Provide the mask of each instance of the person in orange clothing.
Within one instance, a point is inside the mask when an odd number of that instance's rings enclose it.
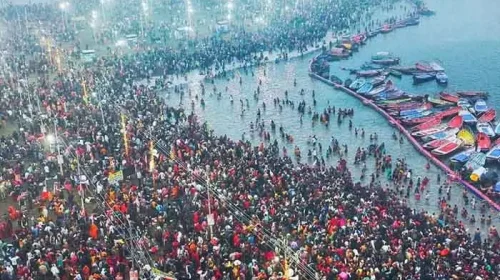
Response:
[[[89,236],[93,238],[93,239],[97,239],[98,238],[98,234],[99,230],[97,226],[93,223],[90,225],[89,232]]]

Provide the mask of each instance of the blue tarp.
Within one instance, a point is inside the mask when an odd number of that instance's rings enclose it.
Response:
[[[500,182],[497,182],[495,186],[494,187],[494,191],[499,192],[500,192]]]

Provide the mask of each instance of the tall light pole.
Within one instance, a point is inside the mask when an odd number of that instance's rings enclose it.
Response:
[[[62,11],[61,20],[62,18],[63,24],[64,31],[66,31],[66,13],[70,5],[69,2],[65,1],[66,2],[61,2],[59,5],[59,7]]]

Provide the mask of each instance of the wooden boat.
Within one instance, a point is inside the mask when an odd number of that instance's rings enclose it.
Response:
[[[418,113],[420,113],[424,111],[428,110],[432,108],[432,105],[428,103],[426,103],[419,107],[414,109],[404,110],[399,111],[399,116],[403,116],[412,115]]]
[[[437,106],[449,106],[454,104],[454,103],[440,99],[432,97],[427,98],[428,102],[432,103]]]
[[[497,136],[500,135],[500,122],[496,124],[495,129],[494,128],[495,133]]]
[[[454,163],[460,163],[462,164],[468,161],[470,157],[474,152],[475,151],[472,147],[471,149],[466,150],[459,153],[450,158],[450,161]]]
[[[478,122],[476,125],[476,128],[478,132],[481,132],[485,134],[490,137],[494,137],[495,136],[495,132],[489,123],[482,123]]]
[[[386,90],[387,89],[386,85],[381,85],[377,86],[378,87],[372,89],[369,93],[366,94],[372,96],[373,96],[378,94]]]
[[[400,22],[396,22],[393,26],[394,29],[401,28],[403,28],[407,26],[405,21],[398,21]]]
[[[384,66],[380,65],[378,65],[370,63],[364,63],[360,68],[360,69],[365,70],[383,70],[384,68]],[[356,73],[355,71],[354,74]]]
[[[366,80],[361,78],[359,79],[357,79],[350,84],[349,87],[351,89],[356,91],[357,90],[363,86],[366,82]]]
[[[378,94],[376,97],[377,100],[397,100],[410,97],[405,92],[400,90],[396,90],[386,89],[386,90]]]
[[[351,41],[356,44],[364,44],[366,41],[366,36],[363,32],[362,34],[358,34],[354,35],[350,38],[350,42]]]
[[[373,84],[369,82],[367,82],[357,90],[357,93],[362,94],[366,94],[373,89]]]
[[[414,74],[413,77],[413,83],[416,84],[422,83],[434,80],[435,79],[435,75],[432,73],[421,73],[417,74]]]
[[[499,138],[497,139],[493,142],[493,144],[494,146],[499,145],[500,145],[500,138]]]
[[[469,147],[475,146],[475,137],[473,133],[470,129],[466,128],[462,128],[457,134],[457,138],[461,140],[465,146],[471,146]]]
[[[331,58],[335,60],[348,58],[350,56],[351,52],[348,50],[344,48],[339,47],[335,47],[330,50],[329,55]]]
[[[376,77],[370,82],[372,83],[374,87],[380,85],[385,82],[386,76],[381,75]]]
[[[458,115],[454,117],[447,123],[447,126],[450,128],[461,128],[463,124],[463,120],[462,116]]]
[[[426,111],[416,112],[409,115],[406,115],[398,118],[404,122],[415,119],[419,119],[424,117],[432,115],[433,112],[429,110],[424,110]]]
[[[392,69],[389,71],[389,75],[399,78],[403,77],[402,76],[402,73],[401,72],[394,69]]]
[[[496,110],[492,108],[490,108],[479,117],[478,122],[489,122],[493,121],[496,117]]]
[[[471,154],[469,160],[467,161],[465,165],[466,169],[475,170],[479,168],[484,166],[486,162],[486,154],[479,152],[475,152]]]
[[[431,67],[433,71],[440,72],[444,72],[445,70],[441,65],[435,62],[430,62],[429,65],[430,69]]]
[[[423,117],[429,116],[433,114],[433,112],[429,110],[425,110],[423,111],[419,111],[413,112],[410,114],[404,116],[400,116],[399,119],[406,121],[408,120],[415,119],[419,119]]]
[[[436,72],[435,78],[436,76],[436,80],[438,84],[447,84],[448,82],[448,76],[443,72],[438,72],[437,74]]]
[[[440,112],[437,114],[442,118],[444,118],[456,115],[457,114],[461,111],[461,108],[459,107],[453,107],[448,109],[447,109]]]
[[[368,31],[366,35],[367,35],[367,38],[372,38],[379,34],[379,31],[377,30],[373,31]]]
[[[419,71],[417,69],[413,67],[403,66],[394,66],[390,68],[397,71],[398,71],[404,74],[412,74]]]
[[[392,31],[393,29],[393,27],[389,24],[384,24],[380,29],[380,33],[388,33]]]
[[[441,92],[440,94],[440,98],[443,100],[454,103],[457,103],[459,101],[460,97],[451,93]]]
[[[329,80],[336,84],[342,85],[343,83],[342,79],[341,79],[338,77],[334,75],[330,75]]]
[[[423,137],[423,141],[429,141],[439,139],[444,139],[449,138],[455,135],[456,135],[459,130],[458,128],[450,128],[452,129],[447,129],[443,131],[442,131]]]
[[[468,98],[473,97],[482,97],[484,98],[488,96],[488,93],[483,91],[460,91],[456,93],[459,95],[459,96]]]
[[[407,19],[405,22],[407,26],[411,26],[418,25],[419,23],[419,19],[414,17]]]
[[[424,144],[423,147],[426,149],[432,150],[437,148],[450,141],[449,139],[435,139],[437,140],[433,140]]]
[[[412,98],[408,97],[403,97],[405,98],[397,99],[385,100],[378,102],[381,104],[386,105],[403,104],[412,101]]]
[[[395,65],[399,64],[400,60],[399,58],[386,58],[384,59],[372,59],[372,63],[376,64],[385,65]]]
[[[394,56],[393,55],[391,52],[385,51],[380,51],[375,54],[371,56],[371,60],[377,60],[389,58]]]
[[[413,132],[411,135],[417,137],[422,137],[440,132],[445,130],[449,127],[446,125],[440,125],[426,129]]]
[[[360,77],[373,77],[379,75],[381,71],[379,70],[361,70],[363,71],[359,71],[355,74]]]
[[[498,161],[500,158],[500,145],[495,145],[486,155],[486,159],[489,160],[493,160]]]
[[[460,98],[457,103],[457,106],[461,107],[465,109],[471,108],[472,107],[470,103],[467,99]]]
[[[467,110],[461,110],[459,113],[460,117],[461,115],[463,119],[463,122],[468,124],[472,123],[476,123],[477,121],[476,117],[471,113]]]
[[[426,16],[431,16],[435,14],[435,12],[431,10],[426,7],[423,7],[419,8],[417,12],[421,15]]]
[[[411,128],[411,131],[415,131],[428,129],[430,128],[438,125],[441,124],[442,119],[437,117],[435,117],[435,118],[431,120],[420,124]]]
[[[486,103],[483,99],[479,99],[475,102],[474,107],[474,111],[475,109],[476,113],[482,113],[487,111],[488,109],[488,107]]]
[[[416,102],[412,101],[397,103],[389,103],[385,104],[386,100],[381,100],[383,101],[377,101],[377,102],[381,108],[383,108],[386,110],[399,110],[397,111],[413,109],[420,107],[425,103],[420,102]]]
[[[484,134],[486,133],[479,132],[476,137],[478,151],[488,151],[491,147],[491,140],[488,135]]]
[[[458,139],[454,139],[456,140],[450,141],[435,149],[431,151],[431,153],[440,156],[447,155],[455,151],[461,147],[461,141]]]
[[[432,115],[423,117],[419,118],[409,119],[404,119],[402,120],[403,124],[408,125],[415,125],[424,123],[433,120],[437,117],[439,117],[439,115]]]
[[[423,72],[432,72],[434,71],[432,67],[427,63],[423,62],[419,62],[415,64],[415,68],[420,71]]]

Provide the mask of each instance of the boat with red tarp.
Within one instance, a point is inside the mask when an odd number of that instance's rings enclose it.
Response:
[[[479,117],[478,122],[489,122],[493,121],[496,117],[496,110],[492,108],[490,108]]]
[[[435,149],[443,145],[444,144],[448,143],[451,140],[447,139],[435,139],[437,140],[433,140],[424,144],[423,147],[426,149]]]
[[[392,31],[393,30],[393,26],[389,24],[385,24],[385,26],[384,24],[380,30],[381,33],[388,33]]]
[[[424,123],[432,120],[436,118],[440,118],[439,114],[433,114],[435,115],[431,115],[418,118],[408,119],[403,119],[402,122],[406,125],[415,125]]]
[[[440,132],[441,132],[447,129],[448,128],[447,125],[442,125],[435,126],[427,129],[416,131],[412,133],[412,136],[418,137],[422,137]]]
[[[423,62],[419,62],[415,64],[415,68],[418,70],[422,72],[434,72],[434,69],[427,63]]]
[[[477,144],[477,148],[481,151],[488,151],[491,147],[491,140],[485,133],[479,132],[476,137]]]
[[[449,128],[461,128],[463,124],[463,117],[459,115],[453,117],[447,124]]]
[[[453,107],[446,110],[439,112],[438,115],[443,118],[449,117],[459,113],[462,109],[459,107]]]
[[[435,117],[428,121],[420,124],[411,128],[412,131],[416,131],[428,129],[435,126],[439,125],[441,123],[442,119],[438,117]]]
[[[439,156],[446,155],[447,155],[455,151],[461,147],[462,142],[458,139],[454,139],[431,151],[431,153]]]
[[[441,92],[440,94],[440,98],[443,100],[450,102],[457,103],[459,101],[460,97],[457,95],[451,93]]]

